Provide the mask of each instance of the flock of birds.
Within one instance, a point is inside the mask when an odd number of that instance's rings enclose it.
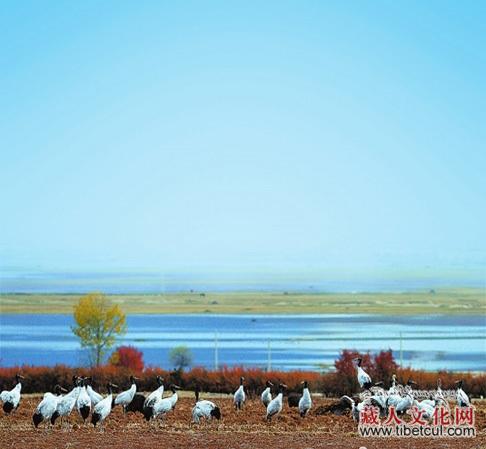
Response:
[[[106,384],[108,394],[104,397],[92,388],[92,378],[73,376],[73,387],[69,392],[59,385],[54,386],[53,392],[46,392],[36,408],[32,418],[35,428],[43,422],[52,427],[60,417],[62,427],[64,419],[76,409],[85,424],[91,413],[91,423],[95,426],[103,424],[115,406],[120,405],[125,413],[130,411],[141,412],[147,421],[162,417],[174,409],[178,401],[178,385],[172,384],[168,387],[173,394],[164,398],[164,381],[159,375],[156,379],[158,387],[146,397],[137,392],[136,377],[130,376],[130,388],[113,397],[113,391],[118,386],[111,383]],[[391,387],[386,391],[382,386],[382,382],[373,384],[371,378],[361,366],[362,359],[355,359],[358,381],[362,390],[359,403],[348,396],[342,396],[338,402],[327,407],[326,411],[341,414],[350,409],[354,420],[359,421],[360,413],[366,405],[379,408],[381,416],[387,416],[392,405],[399,414],[405,413],[414,406],[421,410],[423,417],[431,419],[437,406],[448,404],[441,387],[440,378],[437,384],[437,389],[433,397],[418,402],[414,397],[412,387],[415,383],[410,379],[404,387],[397,383],[396,376],[392,377]],[[266,418],[269,422],[283,411],[283,396],[288,387],[281,383],[277,385],[277,394],[273,398],[272,393],[273,384],[267,380],[265,388],[261,394],[260,399],[266,410]],[[198,423],[202,420],[221,419],[221,410],[214,402],[200,398],[200,389],[196,386],[195,391],[196,402],[192,410],[192,422]],[[2,391],[0,397],[4,412],[8,414],[17,409],[20,402],[23,376],[17,374],[15,378],[15,387],[9,391]],[[288,398],[289,406],[298,407],[300,416],[304,418],[312,408],[312,400],[307,381],[302,381],[302,394],[297,396],[291,394]],[[246,400],[244,384],[245,379],[241,376],[239,385],[233,396],[235,410],[241,410]],[[462,388],[463,382],[457,381],[456,402],[459,407],[470,407],[470,400]]]
[[[391,385],[388,390],[383,388],[383,382],[373,383],[370,376],[361,366],[362,362],[362,358],[357,358],[353,361],[356,363],[358,382],[363,391],[359,396],[360,402],[358,402],[348,396],[343,396],[338,403],[331,406],[332,410],[342,414],[343,408],[350,408],[352,417],[355,421],[359,421],[361,413],[367,405],[378,408],[381,417],[385,417],[389,415],[392,406],[398,415],[404,414],[415,406],[420,412],[422,418],[430,421],[433,419],[436,408],[441,406],[450,409],[448,400],[441,387],[441,378],[437,380],[437,390],[427,398],[419,401],[414,396],[413,386],[417,384],[410,378],[405,386],[399,385],[395,374],[392,375]],[[456,391],[455,398],[457,407],[470,407],[471,403],[469,398],[463,389],[463,380],[456,381]]]

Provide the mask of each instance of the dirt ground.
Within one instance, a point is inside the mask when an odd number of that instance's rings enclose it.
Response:
[[[83,426],[76,410],[71,414],[69,426],[62,428],[57,422],[55,428],[47,431],[42,423],[38,430],[33,427],[31,417],[40,397],[31,396],[23,399],[19,408],[12,416],[6,416],[0,411],[0,449],[112,449],[165,448],[246,449],[252,448],[265,449],[314,449],[327,448],[378,449],[453,448],[486,449],[486,401],[475,402],[477,437],[466,439],[435,439],[423,438],[381,439],[361,438],[357,437],[357,426],[349,416],[319,415],[312,413],[303,420],[295,408],[289,409],[286,403],[280,417],[269,424],[264,419],[264,408],[258,400],[247,401],[245,408],[240,413],[233,410],[231,398],[212,398],[222,408],[222,420],[197,425],[191,424],[191,411],[194,401],[190,398],[181,398],[175,411],[165,417],[163,421],[147,423],[140,414],[124,414],[118,406],[107,419],[104,432],[89,425]],[[330,404],[330,399],[314,399],[313,411],[321,405]]]

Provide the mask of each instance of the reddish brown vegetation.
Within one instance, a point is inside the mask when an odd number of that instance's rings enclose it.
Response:
[[[161,375],[167,383],[175,382],[185,389],[193,389],[197,382],[204,391],[220,393],[232,393],[238,385],[240,376],[245,376],[247,389],[250,396],[260,393],[267,379],[275,383],[282,382],[289,386],[289,391],[298,391],[302,380],[308,380],[312,390],[333,397],[358,392],[355,369],[349,363],[349,359],[353,355],[346,354],[341,360],[336,362],[337,372],[323,374],[313,371],[277,371],[267,372],[263,370],[252,368],[232,367],[214,371],[198,367],[186,372],[167,371],[159,368],[149,367],[136,375],[140,377],[139,389],[150,392],[156,388],[156,376]],[[51,367],[32,367],[28,366],[5,368],[0,368],[0,389],[13,387],[13,378],[18,371],[25,376],[23,387],[23,393],[38,393],[51,390],[55,384],[70,386],[73,374],[93,377],[95,386],[102,390],[107,381],[111,381],[123,388],[128,386],[131,369],[109,365],[93,368],[73,368],[62,365]],[[486,396],[486,374],[458,373],[444,372],[436,373],[405,369],[397,369],[398,380],[403,384],[410,378],[416,381],[419,389],[435,389],[438,376],[442,379],[443,389],[453,389],[455,380],[464,379],[464,389],[472,397]],[[384,369],[376,358],[364,359],[363,365],[368,369],[374,380],[383,380],[388,385],[391,371],[381,371],[390,374],[387,378],[380,378],[377,373]]]
[[[110,358],[109,363],[115,366],[131,370],[136,373],[140,373],[144,368],[143,353],[132,346],[120,346],[113,352]]]

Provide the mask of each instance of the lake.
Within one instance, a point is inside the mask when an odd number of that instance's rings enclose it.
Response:
[[[269,362],[274,369],[317,369],[322,365],[331,365],[343,348],[374,352],[391,348],[399,362],[401,343],[403,365],[428,370],[445,369],[455,371],[486,371],[486,316],[446,316],[442,315],[420,316],[344,315],[204,315],[131,315],[127,317],[128,332],[118,343],[134,345],[144,353],[145,364],[169,368],[168,353],[176,345],[187,345],[193,353],[195,365],[213,368],[215,364],[215,345],[219,365],[242,365],[266,368]],[[70,328],[73,324],[72,315],[0,315],[0,364],[5,367],[19,364],[40,365],[54,365],[60,363],[76,366],[88,364],[87,352],[81,349]]]

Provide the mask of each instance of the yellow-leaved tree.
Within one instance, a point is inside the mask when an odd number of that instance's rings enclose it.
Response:
[[[117,336],[126,333],[126,316],[118,305],[113,305],[106,296],[100,293],[90,293],[80,298],[79,302],[74,308],[74,317],[76,325],[72,327],[72,331],[81,340],[81,346],[91,349],[92,362],[98,367],[101,363],[104,355],[109,348],[113,346]]]

